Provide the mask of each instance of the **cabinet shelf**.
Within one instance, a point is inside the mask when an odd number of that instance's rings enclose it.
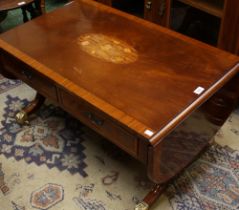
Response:
[[[206,36],[210,35],[209,39],[212,37],[218,43],[212,43],[223,49],[239,55],[239,0],[94,0],[122,10],[138,16],[143,17],[147,20],[163,26],[168,27],[172,26],[172,22],[173,16],[177,17],[177,25],[185,18],[185,14],[191,11],[194,13],[194,17],[199,18],[203,21],[210,30],[209,30],[198,27],[202,32]],[[177,15],[173,7],[174,7],[182,8],[181,12],[179,8]],[[196,20],[193,26],[196,27],[201,23]],[[197,17],[198,12],[200,13],[201,10],[205,13]],[[173,27],[174,30],[178,29],[178,27]],[[196,10],[192,9],[196,7]],[[192,26],[190,29],[192,32]]]
[[[224,1],[222,0],[178,0],[178,1],[193,7],[208,13],[219,18],[222,18],[223,16],[223,11]]]

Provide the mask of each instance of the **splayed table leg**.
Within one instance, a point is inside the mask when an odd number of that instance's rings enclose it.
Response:
[[[37,92],[35,99],[27,105],[27,106],[17,113],[15,117],[18,124],[23,125],[23,124],[27,124],[29,123],[28,118],[29,115],[35,111],[40,108],[40,106],[44,103],[45,99],[45,97],[38,93]]]
[[[148,210],[154,203],[158,198],[163,193],[166,188],[167,185],[165,185],[155,184],[151,191],[147,194],[143,200],[143,201],[136,205],[135,210]]]

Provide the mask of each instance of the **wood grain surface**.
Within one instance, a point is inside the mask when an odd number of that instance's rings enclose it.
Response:
[[[107,115],[114,121],[138,135],[147,139],[151,139],[151,143],[155,144],[161,138],[166,135],[194,110],[204,102],[238,72],[238,58],[235,56],[156,25],[92,1],[78,0],[63,8],[43,16],[1,35],[0,47],[50,79],[58,86],[83,99]],[[137,51],[139,57],[135,62],[124,64],[115,64],[93,56],[81,49],[78,43],[78,37],[90,33],[99,33],[109,36],[126,43]],[[193,92],[199,87],[203,87],[204,91],[198,95]]]

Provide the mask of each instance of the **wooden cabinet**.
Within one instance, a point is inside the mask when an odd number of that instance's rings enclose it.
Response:
[[[229,51],[233,53],[239,54],[239,0],[140,0],[135,1],[133,0],[128,0],[127,2],[132,2],[134,3],[129,3],[130,7],[138,7],[138,3],[142,5],[141,15],[136,14],[150,21],[161,25],[167,27],[172,28],[172,23],[174,18],[173,9],[173,3],[179,3],[183,4],[188,7],[199,11],[210,16],[205,16],[206,21],[210,22],[210,17],[217,19],[218,24],[217,25],[216,41],[213,44],[218,47],[225,50]],[[127,4],[122,0],[96,0],[98,1],[111,6],[115,7],[114,4],[116,1],[118,6],[120,4]]]
[[[120,0],[94,0],[101,3],[102,3],[106,5],[109,5],[113,7],[138,16],[143,17],[143,18],[156,23],[164,26],[168,26],[169,25],[170,15],[169,17],[170,11],[170,7],[171,1],[165,0],[126,0],[128,1]]]
[[[218,45],[218,47],[234,53],[239,54],[239,1],[237,0],[225,0],[222,22],[221,27]]]
[[[239,1],[237,0],[165,0],[172,2],[177,1],[196,9],[202,12],[203,13],[211,15],[212,18],[218,19],[219,24],[218,29],[217,40],[215,45],[222,49],[238,54],[239,52]],[[172,16],[171,11],[173,10],[168,10],[169,11],[168,15],[172,21]],[[211,20],[207,20],[205,21],[209,21]]]
[[[166,0],[145,0],[144,3],[145,7],[144,8],[144,18],[148,20],[164,26],[169,26],[170,15],[170,8],[171,2]]]
[[[200,10],[210,14],[219,18],[222,18],[223,16],[223,10],[224,0],[176,0],[178,1]]]

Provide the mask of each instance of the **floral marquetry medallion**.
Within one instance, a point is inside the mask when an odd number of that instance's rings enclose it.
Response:
[[[21,127],[16,122],[14,118],[16,112],[22,107],[27,104],[27,100],[21,100],[17,97],[6,96],[7,98],[4,116],[4,120],[1,122],[3,126],[0,130],[0,135],[1,139],[0,150],[7,158],[13,157],[17,160],[24,159],[28,164],[33,162],[39,165],[46,164],[50,168],[57,167],[60,171],[67,170],[72,174],[79,173],[84,177],[88,176],[84,170],[86,166],[84,160],[86,156],[83,152],[85,148],[82,143],[83,141],[81,128],[81,124],[59,108],[52,105],[44,106],[41,109],[36,115],[32,117],[30,125]]]
[[[116,38],[108,36],[101,34],[83,34],[85,35],[81,35],[78,39],[78,43],[81,49],[92,56],[102,60],[118,64],[126,64],[131,63],[136,61],[138,57],[138,54],[136,50],[131,46],[125,42]]]

